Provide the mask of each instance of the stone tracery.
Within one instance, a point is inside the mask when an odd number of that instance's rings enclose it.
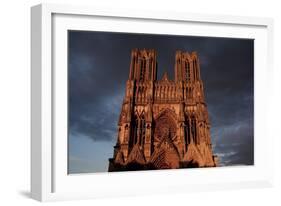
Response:
[[[170,80],[166,72],[160,81],[156,79],[157,70],[156,57],[156,50],[133,49],[131,55],[131,62],[129,78],[126,84],[126,90],[118,125],[119,125],[118,136],[113,156],[109,161],[109,171],[118,171],[150,169],[160,169],[194,167],[208,167],[217,165],[217,158],[213,156],[210,137],[210,126],[206,104],[204,97],[203,84],[200,75],[200,66],[198,57],[196,52],[189,53],[185,52],[177,51],[175,59],[175,80]]]

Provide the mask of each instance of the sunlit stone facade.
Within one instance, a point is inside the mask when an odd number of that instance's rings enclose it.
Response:
[[[200,66],[199,59],[196,52],[189,53],[180,51],[177,51],[175,57],[174,80],[170,80],[166,72],[161,79],[157,81],[157,66],[156,51],[151,49],[133,49],[131,53],[131,60],[129,73],[129,77],[126,83],[126,89],[124,98],[121,109],[118,125],[117,143],[114,149],[113,158],[109,158],[109,171],[118,171],[160,169],[196,167],[212,167],[217,166],[217,158],[213,155],[210,134],[210,124],[208,116],[207,106],[205,101],[203,83],[200,76]]]

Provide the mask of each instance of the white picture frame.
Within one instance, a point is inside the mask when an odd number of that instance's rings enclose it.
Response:
[[[31,198],[41,201],[76,199],[117,196],[125,195],[176,192],[219,190],[250,187],[267,187],[273,185],[273,134],[269,132],[269,128],[267,110],[270,106],[270,95],[273,66],[273,31],[273,20],[267,18],[193,14],[185,13],[165,13],[148,11],[116,10],[112,8],[98,8],[78,6],[47,4],[41,4],[31,8],[31,68],[32,78],[31,92],[32,96],[31,103],[32,112],[31,117]],[[66,60],[67,50],[66,31],[69,29],[134,32],[169,33],[165,24],[174,29],[171,34],[179,33],[206,36],[255,38],[255,111],[254,123],[255,145],[255,166],[244,166],[213,168],[209,168],[202,170],[175,170],[115,173],[105,173],[78,175],[67,175],[67,147],[65,138],[67,129],[66,118],[68,112],[65,108],[66,100]],[[145,29],[139,30],[135,25],[146,25]],[[186,29],[187,24],[192,31]],[[154,28],[154,24],[161,25]]]

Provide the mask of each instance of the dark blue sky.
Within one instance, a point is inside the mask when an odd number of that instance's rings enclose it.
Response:
[[[254,107],[253,103],[254,93],[254,40],[246,39],[220,38],[162,35],[117,33],[77,31],[68,31],[69,73],[69,172],[74,173],[107,171],[108,158],[112,157],[113,147],[116,141],[117,127],[117,122],[125,90],[125,83],[128,77],[130,62],[130,53],[132,48],[152,48],[157,51],[158,71],[158,79],[167,70],[170,79],[174,78],[174,67],[175,51],[180,50],[198,53],[201,67],[201,76],[203,81],[211,125],[211,136],[214,153],[218,155],[221,165],[246,165],[253,164],[254,139],[253,132],[253,115]]]

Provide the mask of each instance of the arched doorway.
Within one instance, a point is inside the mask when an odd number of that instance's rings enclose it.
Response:
[[[164,138],[168,138],[167,137],[172,139],[176,134],[176,129],[177,127],[175,117],[174,118],[175,114],[170,109],[166,109],[158,115],[155,121],[154,133],[155,141],[157,142],[161,142]]]
[[[176,136],[177,125],[176,124],[176,119],[175,115],[173,111],[169,109],[166,109],[157,116],[155,120],[154,135],[154,151],[152,156],[151,161],[155,169],[165,169],[178,168],[179,166],[179,155],[176,147],[173,142]]]

